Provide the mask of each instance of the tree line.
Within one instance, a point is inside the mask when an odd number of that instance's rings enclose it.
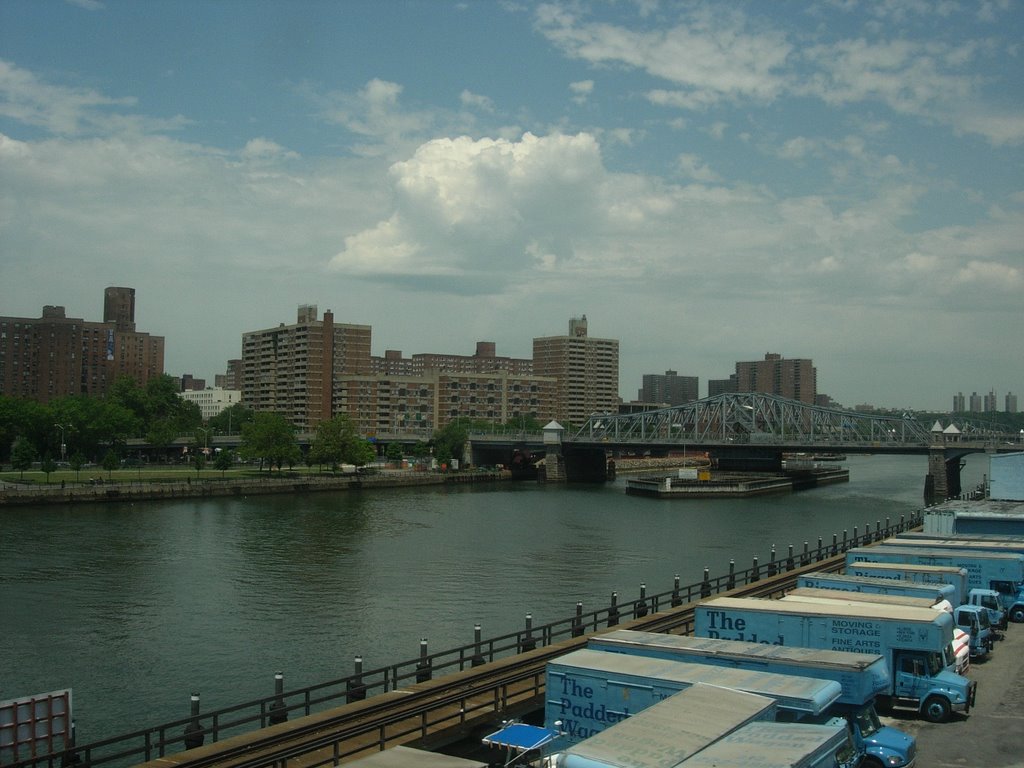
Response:
[[[278,413],[255,412],[238,402],[204,423],[198,405],[181,398],[174,379],[165,373],[141,386],[129,376],[116,380],[105,397],[78,395],[59,397],[46,403],[0,395],[0,462],[24,471],[38,461],[47,473],[56,469],[58,460],[76,470],[90,462],[111,470],[132,459],[127,443],[129,438],[144,438],[151,452],[161,456],[181,436],[189,436],[189,458],[199,471],[211,460],[220,471],[231,467],[237,458],[231,451],[207,452],[212,435],[240,435],[237,457],[259,463],[260,469],[290,468],[299,464],[334,469],[343,464],[363,466],[377,459],[377,445],[360,435],[349,418],[341,414],[319,424],[307,452],[300,450],[295,426]],[[407,455],[432,458],[445,465],[462,456],[470,429],[488,430],[495,426],[489,422],[458,418],[447,424],[429,439],[408,447],[393,443],[384,448],[384,457],[395,462]],[[506,426],[539,430],[540,424],[528,418]]]

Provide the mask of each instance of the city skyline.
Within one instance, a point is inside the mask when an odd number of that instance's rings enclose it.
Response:
[[[647,0],[614,3],[308,2],[131,3],[118,0],[8,0],[0,9],[0,315],[38,317],[43,304],[65,305],[69,317],[97,318],[102,287],[127,284],[138,291],[138,328],[167,339],[165,370],[210,379],[241,353],[241,334],[291,320],[296,306],[314,303],[343,322],[373,326],[373,352],[472,354],[476,341],[493,341],[503,356],[530,358],[533,338],[561,334],[567,317],[587,314],[592,336],[620,340],[619,394],[628,402],[647,375],[671,369],[708,383],[769,352],[815,361],[818,390],[843,404],[949,411],[952,392],[1023,390],[1024,194],[1020,181],[1024,135],[1024,15],[1014,3],[681,3]]]

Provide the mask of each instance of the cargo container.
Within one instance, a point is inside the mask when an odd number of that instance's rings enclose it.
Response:
[[[841,725],[832,726],[785,723],[753,723],[722,739],[679,764],[677,768],[835,768],[848,765],[853,749],[848,734]]]
[[[720,597],[700,603],[695,610],[695,634],[699,636],[877,654],[884,657],[888,666],[891,687],[888,695],[879,697],[880,703],[912,707],[932,723],[947,720],[953,711],[968,713],[976,693],[976,683],[948,670],[952,663],[953,620],[950,614],[929,609],[876,605],[825,605],[747,598]]]
[[[979,534],[984,535],[1010,536],[1024,538],[1024,515],[1013,510],[999,511],[988,509],[959,508],[957,509],[934,509],[924,512],[924,534],[929,535],[940,534],[947,535],[954,534],[959,536]]]
[[[638,657],[581,649],[549,661],[546,669],[545,726],[560,733],[552,749],[565,749],[696,683],[715,685],[769,697],[776,700],[778,715],[793,719],[824,714],[841,695],[841,685],[834,681],[735,669],[714,668],[705,665]]]
[[[946,610],[950,604],[944,600],[937,602],[930,598],[908,597],[900,595],[884,595],[868,593],[855,593],[838,590],[807,588],[796,588],[787,593],[782,599],[788,601],[834,604],[848,604],[852,603],[894,605],[903,605],[952,613],[955,625],[968,635],[970,658],[984,658],[992,651],[994,643],[994,633],[990,625],[988,611],[984,608],[973,605],[963,605],[951,610]],[[959,671],[958,666],[954,665],[949,668],[953,671]]]
[[[945,601],[945,610],[951,612],[954,605],[959,605],[962,601],[957,598],[957,591],[953,585],[936,583],[929,584],[895,580],[888,578],[872,577],[822,572],[814,572],[798,576],[797,586],[801,588],[812,588],[849,591],[853,592],[912,597],[929,597],[938,602]]]
[[[544,763],[549,768],[671,768],[723,737],[752,722],[776,720],[776,705],[774,699],[725,688],[697,683],[611,726],[562,752],[550,755]]]
[[[866,755],[865,765],[910,768],[916,761],[916,739],[897,729],[881,725],[873,703],[877,695],[888,693],[890,686],[888,666],[880,655],[776,645],[625,630],[615,630],[593,636],[588,643],[589,648],[615,653],[770,672],[838,681],[842,688],[841,696],[827,713],[847,720],[855,746]]]
[[[998,593],[999,604],[1007,613],[1009,620],[1016,622],[1024,622],[1024,554],[958,548],[922,546],[908,542],[901,546],[884,542],[879,545],[852,549],[847,552],[846,559],[848,570],[851,563],[867,561],[878,562],[890,562],[958,567],[966,569],[969,589],[981,589],[992,590]]]

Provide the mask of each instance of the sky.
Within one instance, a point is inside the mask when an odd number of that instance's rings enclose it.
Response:
[[[566,335],[570,318],[586,314],[590,336],[620,340],[620,395],[634,400],[645,373],[677,372],[707,383],[769,353],[814,360],[819,390],[842,404],[949,411],[954,393],[1024,393],[1024,0],[755,2],[412,0],[0,0],[0,316],[40,317],[43,305],[64,305],[69,316],[101,321],[104,287],[135,287],[137,329],[166,338],[165,371],[212,379],[241,354],[242,333],[295,322],[299,305],[314,304],[340,322],[372,325],[372,352],[473,354],[477,341],[494,341],[499,355],[531,357],[533,337]]]

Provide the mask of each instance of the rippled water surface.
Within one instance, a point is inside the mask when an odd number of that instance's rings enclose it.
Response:
[[[623,480],[601,487],[510,484],[249,498],[0,510],[0,700],[72,687],[80,744],[188,715],[190,691],[201,692],[204,711],[273,693],[273,673],[283,670],[289,690],[349,675],[354,655],[362,655],[367,670],[418,656],[420,638],[427,638],[431,652],[472,642],[475,622],[487,637],[522,629],[526,612],[539,624],[572,615],[579,600],[587,611],[606,605],[612,591],[631,601],[645,582],[650,594],[670,590],[675,573],[686,584],[699,580],[705,566],[719,576],[734,557],[738,569],[749,567],[754,556],[766,564],[773,543],[780,551],[865,526],[920,508],[926,457],[850,457],[851,482],[790,495],[713,501],[656,500],[625,496]],[[987,460],[974,458],[963,472],[964,488],[973,487],[987,470]]]

